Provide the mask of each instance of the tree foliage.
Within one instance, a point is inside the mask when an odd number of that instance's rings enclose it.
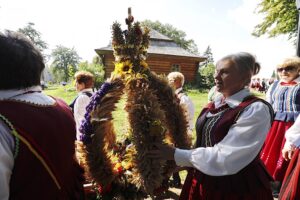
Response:
[[[93,74],[95,78],[95,86],[96,88],[100,88],[101,85],[104,81],[104,74],[105,74],[104,70],[103,65],[99,56],[95,56],[93,59],[92,63],[88,63],[88,61],[83,62],[79,63],[78,70],[83,71],[87,71]]]
[[[196,77],[196,86],[200,88],[201,89],[209,89],[215,84],[214,82],[214,78],[215,68],[213,55],[212,50],[210,46],[208,46],[203,54],[203,56],[207,58],[204,62],[200,63],[198,73]]]
[[[74,77],[75,74],[77,70],[75,66],[69,65],[68,66],[68,73],[69,77]]]
[[[295,0],[261,0],[257,8],[257,12],[264,15],[264,19],[260,24],[256,25],[254,30],[252,34],[258,37],[266,34],[270,37],[275,37],[279,35],[284,34],[288,35],[290,39],[295,38],[297,31],[298,17],[298,13],[296,5]]]
[[[41,38],[41,33],[34,28],[35,23],[29,22],[25,27],[21,28],[20,28],[16,31],[19,32],[25,35],[36,45],[38,49],[42,52],[48,48],[48,44],[44,41]]]
[[[210,46],[209,45],[203,54],[204,57],[206,57],[206,60],[200,64],[202,65],[200,66],[206,66],[211,63],[214,63],[213,55],[212,50]]]
[[[140,25],[148,27],[157,31],[164,35],[165,35],[172,39],[181,47],[192,53],[197,54],[198,54],[198,50],[197,46],[194,41],[194,40],[191,39],[189,40],[186,39],[186,33],[183,31],[176,28],[169,24],[162,24],[161,22],[157,21],[154,22],[150,20],[146,20],[140,23],[142,24]]]
[[[202,79],[202,84],[201,84],[203,88],[208,89],[209,89],[213,86],[215,85],[214,81],[215,65],[212,63],[208,63],[207,65],[200,68],[200,75]]]
[[[67,82],[69,80],[70,76],[69,71],[70,73],[70,68],[76,72],[77,68],[80,58],[75,49],[73,47],[72,49],[59,45],[52,51],[51,55],[53,59],[51,66],[53,70],[52,71],[54,75],[58,80],[59,81],[63,81]]]

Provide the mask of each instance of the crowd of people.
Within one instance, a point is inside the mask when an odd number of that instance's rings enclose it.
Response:
[[[193,121],[195,109],[192,100],[183,92],[184,76],[179,72],[173,72],[168,75],[169,84],[173,87],[179,104],[183,106],[186,113],[188,125],[188,132],[192,135],[194,126],[196,133],[195,145],[189,150],[178,148],[174,145],[153,144],[153,148],[148,153],[153,159],[171,160],[181,167],[189,170],[181,191],[180,199],[219,199],[270,200],[277,196],[280,200],[291,199],[300,199],[300,116],[300,58],[294,57],[288,58],[278,65],[276,69],[279,79],[270,84],[268,80],[257,80],[252,77],[259,73],[261,67],[252,54],[244,52],[228,55],[219,60],[216,65],[215,80],[215,86],[211,91],[211,98],[198,117],[194,125]],[[79,94],[70,106],[60,99],[45,95],[42,91],[40,76],[45,66],[41,53],[28,39],[19,33],[8,32],[0,34],[0,135],[0,199],[79,199],[84,199],[84,173],[75,156],[75,141],[80,139],[80,132],[78,128],[85,114],[85,108],[93,94],[94,76],[86,72],[79,72],[75,74],[76,88]],[[255,88],[263,93],[267,89],[266,100],[256,97],[250,92],[250,88]],[[174,173],[174,182],[180,186],[181,181],[178,173]]]
[[[272,85],[275,79],[273,78],[268,79],[262,78],[263,79],[257,78],[252,78],[250,84],[250,88],[254,90],[259,92],[264,93],[269,89],[270,85]]]
[[[270,87],[266,95],[266,99],[272,106],[275,114],[274,121],[266,139],[265,144],[261,152],[260,158],[264,163],[274,180],[272,183],[273,193],[274,191],[274,196],[278,196],[284,178],[289,164],[289,159],[285,156],[282,155],[282,149],[286,144],[286,148],[291,148],[291,143],[287,143],[285,138],[286,132],[289,128],[293,125],[300,113],[300,84],[299,86],[300,79],[299,75],[300,69],[300,57],[292,57],[284,60],[283,63],[279,64],[276,69],[280,80],[275,81]]]

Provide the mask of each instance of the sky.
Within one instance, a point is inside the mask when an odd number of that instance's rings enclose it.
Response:
[[[124,0],[7,0],[0,0],[0,31],[9,30],[15,30],[25,27],[29,21],[35,24],[34,28],[41,33],[42,38],[49,46],[49,53],[59,45],[75,49],[83,61],[86,60],[91,61],[96,54],[94,50],[108,45],[111,39],[111,25],[116,21],[120,22],[125,29],[125,22],[128,7],[132,7],[132,14],[136,21],[142,21],[147,19],[153,21],[157,20],[164,24],[168,23],[187,34],[186,39],[193,39],[198,47],[201,56],[209,45],[211,47],[214,59],[216,61],[229,54],[244,51],[250,52],[255,55],[262,68],[259,76],[267,78],[271,76],[273,69],[286,57],[294,56],[296,51],[292,41],[288,40],[287,36],[282,36],[274,38],[269,38],[265,36],[257,38],[251,35],[255,25],[261,21],[264,17],[254,12],[260,0],[232,0],[228,1],[212,0]]]

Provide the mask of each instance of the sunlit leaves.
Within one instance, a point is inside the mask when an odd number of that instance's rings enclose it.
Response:
[[[254,30],[252,34],[255,36],[259,37],[263,35],[267,35],[270,37],[275,37],[282,34],[288,35],[290,39],[294,39],[297,33],[298,13],[296,6],[295,0],[262,0],[258,5],[257,10],[256,10],[258,14],[262,14],[264,17],[263,21],[260,24],[256,25]]]

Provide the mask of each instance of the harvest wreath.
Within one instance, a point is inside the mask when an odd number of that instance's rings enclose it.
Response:
[[[169,85],[165,77],[159,76],[151,72],[146,62],[147,52],[149,44],[149,29],[145,28],[142,32],[140,25],[137,21],[132,26],[133,18],[129,7],[129,15],[125,22],[128,26],[128,30],[122,31],[120,23],[115,22],[112,27],[112,43],[115,59],[115,69],[111,76],[93,96],[91,101],[87,108],[85,119],[81,127],[82,136],[81,141],[82,162],[86,169],[88,176],[95,184],[99,192],[100,199],[143,199],[146,195],[154,196],[157,190],[175,167],[175,163],[149,158],[146,153],[152,149],[154,143],[172,143],[181,148],[186,149],[190,147],[190,141],[187,135],[187,123],[184,111],[178,102],[172,89]],[[126,102],[125,109],[128,113],[128,121],[130,126],[129,137],[126,141],[116,141],[116,135],[114,130],[112,113],[116,108],[116,103],[118,103],[122,96],[126,96]]]

